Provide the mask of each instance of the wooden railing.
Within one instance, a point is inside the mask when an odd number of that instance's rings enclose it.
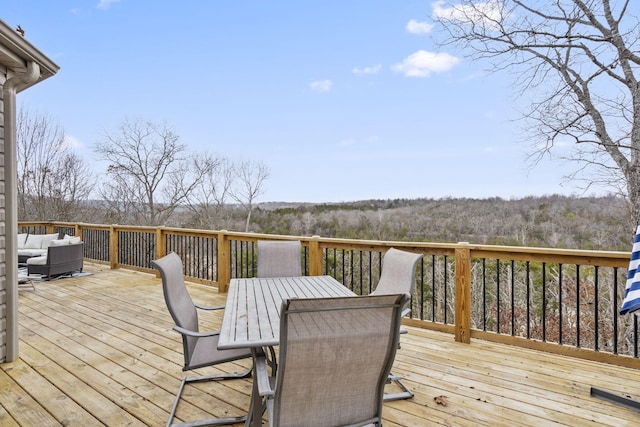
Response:
[[[640,368],[638,315],[618,316],[623,296],[630,253],[479,245],[462,242],[453,244],[410,242],[395,242],[275,235],[173,228],[43,222],[19,223],[19,230],[34,233],[56,232],[80,236],[85,243],[85,258],[92,261],[107,264],[112,268],[126,268],[155,273],[150,262],[173,250],[183,258],[185,274],[189,280],[217,286],[219,292],[226,292],[231,278],[255,276],[256,266],[256,241],[263,239],[293,239],[302,241],[304,273],[310,275],[330,274],[358,294],[367,294],[376,288],[382,265],[382,255],[390,247],[424,254],[416,272],[417,285],[412,298],[412,312],[405,324],[451,333],[457,341],[467,343],[476,338],[625,366]]]

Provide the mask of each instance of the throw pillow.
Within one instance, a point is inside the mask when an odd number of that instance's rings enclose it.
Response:
[[[50,242],[59,238],[59,234],[57,233],[52,233],[54,234],[49,234],[43,235],[43,237],[41,249],[45,249],[49,246]]]
[[[41,249],[42,245],[43,237],[44,235],[33,234],[29,234],[27,237],[24,247],[26,249]]]
[[[24,249],[28,234],[26,233],[22,233],[17,235],[17,243],[18,249]]]

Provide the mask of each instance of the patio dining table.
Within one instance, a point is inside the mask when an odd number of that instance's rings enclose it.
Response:
[[[251,348],[254,356],[254,369],[256,357],[263,347],[278,346],[280,337],[280,314],[282,303],[285,299],[355,296],[355,294],[331,276],[302,276],[298,277],[268,278],[244,278],[231,280],[221,327],[218,345],[218,349]],[[254,379],[250,412],[246,425],[262,426],[262,403],[257,390],[257,384]]]

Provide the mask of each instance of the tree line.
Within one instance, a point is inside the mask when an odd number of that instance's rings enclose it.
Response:
[[[386,241],[413,241],[453,243],[463,241],[480,244],[629,251],[633,242],[635,224],[628,219],[625,199],[616,195],[582,197],[574,196],[548,195],[513,199],[491,198],[483,199],[463,198],[372,200],[347,203],[283,206],[261,205],[254,214],[254,231],[266,233],[381,240]]]
[[[262,193],[270,171],[264,163],[250,160],[235,161],[207,152],[197,153],[188,151],[178,135],[165,123],[157,123],[140,118],[133,119],[125,118],[118,129],[104,132],[93,148],[97,161],[106,164],[105,172],[100,174],[76,153],[63,129],[48,116],[21,108],[17,118],[18,215],[21,220],[42,220],[81,221],[88,218],[93,222],[139,225],[160,225],[170,223],[177,210],[190,212],[190,226],[198,228],[211,228],[221,225],[220,218],[224,218],[223,208],[231,201],[241,207],[245,220],[245,232],[249,227],[252,213],[257,199]]]

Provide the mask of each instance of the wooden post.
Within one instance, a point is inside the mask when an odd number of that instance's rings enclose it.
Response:
[[[319,240],[319,236],[312,236],[309,242],[309,276],[318,276],[323,274],[322,267],[322,252],[320,248]]]
[[[80,237],[81,240],[85,240],[83,238],[83,228],[81,224],[76,224],[75,227],[75,235],[76,237]]]
[[[222,230],[217,236],[218,245],[217,263],[217,270],[218,292],[227,294],[230,280],[230,242],[226,233],[226,230]]]
[[[455,249],[455,341],[470,344],[471,308],[471,260],[469,243],[465,242],[458,242],[459,247]]]
[[[118,249],[119,241],[117,229],[115,225],[110,226],[110,269],[114,269],[118,268],[119,262],[118,255],[119,251]]]
[[[163,229],[163,227],[156,227],[156,234],[156,259],[160,259],[166,255],[166,234]],[[156,277],[160,277],[160,271],[156,269]]]

